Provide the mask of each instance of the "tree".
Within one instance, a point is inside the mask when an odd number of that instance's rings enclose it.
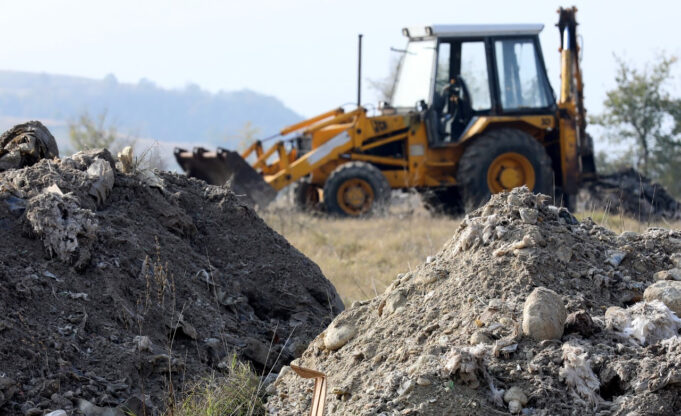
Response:
[[[70,142],[75,151],[79,151],[98,148],[105,148],[109,150],[114,157],[126,146],[136,147],[137,140],[133,139],[130,135],[123,136],[119,131],[118,127],[112,123],[107,121],[107,115],[105,111],[95,118],[91,117],[86,111],[75,121],[69,122],[69,136]],[[155,142],[151,145],[147,145],[139,154],[136,154],[136,164],[141,169],[156,169],[163,170],[167,169],[167,162],[161,153],[159,142]]]
[[[672,98],[666,87],[671,78],[671,69],[677,58],[661,55],[656,63],[641,70],[633,67],[619,57],[615,57],[618,63],[615,88],[607,92],[604,104],[605,110],[603,114],[591,118],[590,122],[604,127],[614,141],[634,144],[638,169],[648,176],[652,173],[650,164],[651,154],[658,152],[663,147],[674,141],[673,136],[679,133],[678,123],[670,132],[669,120],[679,116],[679,100]]]
[[[368,79],[369,87],[377,92],[380,100],[390,103],[391,101],[401,61],[398,57],[393,57],[389,65],[389,74],[384,78],[376,80],[377,79]]]
[[[126,145],[130,144],[128,139],[120,140],[117,128],[106,121],[107,116],[105,111],[94,119],[86,112],[79,116],[78,120],[69,122],[69,137],[72,147],[77,151],[99,148],[106,148],[115,154],[114,151],[119,150]],[[117,141],[119,142],[115,149],[113,147]]]
[[[254,126],[249,120],[243,125],[233,137],[238,140],[238,150],[243,151],[247,149],[257,138],[260,132],[259,128]]]

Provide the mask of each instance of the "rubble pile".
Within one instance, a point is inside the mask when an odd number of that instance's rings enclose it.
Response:
[[[12,168],[19,168],[31,165],[44,158],[51,158],[59,155],[58,147],[55,139],[46,127],[38,121],[29,121],[29,122],[17,125],[0,135],[0,170],[4,170]]]
[[[259,373],[267,374],[300,355],[310,341],[344,308],[338,294],[316,266],[270,228],[228,189],[168,172],[136,171],[122,173],[107,150],[80,153],[60,160],[52,154],[23,168],[0,172],[0,357],[0,415],[41,415],[53,411],[90,415],[158,414],[164,410],[168,396],[207,376],[228,371],[234,356],[251,362]]]
[[[653,182],[635,169],[631,168],[607,175],[599,175],[597,179],[584,182],[578,194],[577,207],[578,212],[605,211],[611,213],[621,213],[643,221],[658,220],[662,218],[676,220],[681,219],[681,205],[662,185]]]
[[[328,385],[325,415],[479,415],[502,414],[546,415],[676,415],[681,413],[681,340],[679,336],[681,300],[681,232],[654,228],[642,234],[627,232],[618,235],[587,220],[579,223],[567,210],[550,205],[549,197],[533,194],[523,187],[493,196],[487,204],[467,216],[451,240],[438,253],[414,270],[398,276],[385,292],[372,300],[357,302],[338,316],[292,364],[326,374]],[[313,383],[284,367],[271,387],[268,408],[272,415],[299,415],[309,411]]]

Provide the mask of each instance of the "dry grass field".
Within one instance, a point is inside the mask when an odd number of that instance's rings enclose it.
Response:
[[[284,205],[260,214],[270,226],[285,237],[288,241],[320,266],[324,274],[336,287],[346,305],[356,300],[371,298],[384,291],[397,274],[406,272],[425,261],[427,256],[435,254],[454,233],[461,220],[443,216],[433,216],[421,206],[419,198],[409,194],[403,198],[393,198],[394,202],[387,215],[356,219],[338,218],[320,214],[311,214],[296,211]]]
[[[412,200],[407,199],[385,216],[357,219],[346,219],[317,214],[309,214],[282,207],[260,214],[270,226],[285,237],[288,241],[320,266],[325,276],[335,285],[347,306],[355,300],[371,298],[382,292],[398,274],[408,271],[425,261],[426,257],[437,253],[445,242],[453,236],[462,218],[432,215]],[[589,216],[598,224],[606,227],[617,233],[625,231],[644,232],[648,227],[681,228],[681,223],[657,222],[651,223],[641,222],[625,216],[603,212],[588,212],[575,215],[581,220]]]

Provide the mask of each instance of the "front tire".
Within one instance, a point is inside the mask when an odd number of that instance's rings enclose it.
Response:
[[[324,185],[323,192],[324,205],[329,213],[345,216],[357,217],[377,211],[385,206],[389,200],[391,191],[388,181],[379,169],[369,163],[361,162],[348,162],[336,168],[331,174]]]
[[[489,131],[474,140],[465,150],[460,160],[456,178],[462,189],[462,198],[467,212],[476,209],[487,201],[492,194],[508,190],[524,185],[534,192],[552,195],[554,186],[552,163],[543,145],[533,137],[523,131],[515,129],[499,129]]]

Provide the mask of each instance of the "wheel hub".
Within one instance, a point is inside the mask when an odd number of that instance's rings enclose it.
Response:
[[[340,207],[349,215],[357,216],[369,211],[374,199],[374,193],[372,188],[368,182],[359,178],[354,178],[346,181],[340,186],[337,193],[337,197]]]
[[[506,190],[525,185],[532,191],[535,185],[535,174],[534,169],[531,163],[524,155],[512,152],[508,152],[497,156],[491,164],[487,173],[487,181],[489,189],[493,193],[497,193]]]

